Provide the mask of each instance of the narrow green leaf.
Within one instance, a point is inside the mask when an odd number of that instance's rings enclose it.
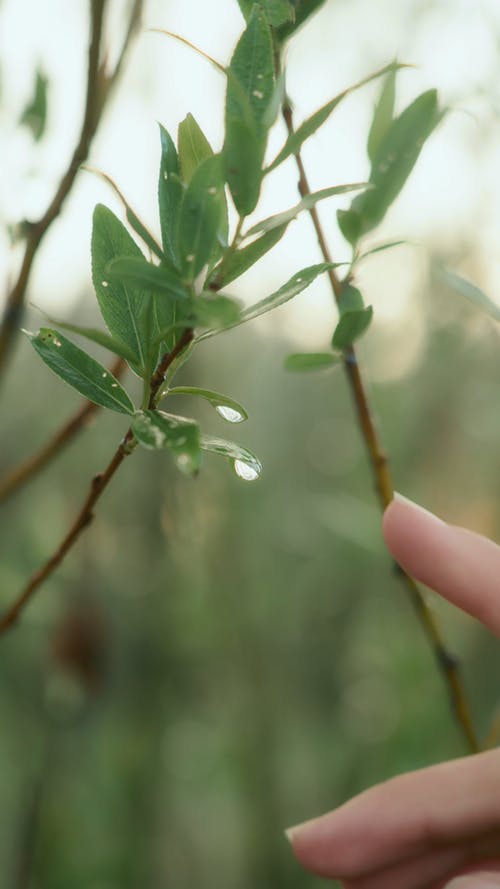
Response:
[[[182,386],[169,389],[167,395],[194,395],[202,398],[208,401],[222,418],[231,423],[237,423],[242,422],[248,419],[248,414],[241,404],[228,396],[211,390],[195,387]]]
[[[179,232],[179,247],[181,267],[188,278],[194,279],[209,261],[217,244],[225,214],[224,180],[220,155],[204,159],[195,172],[184,195],[180,211]]]
[[[346,312],[356,312],[364,309],[364,304],[362,295],[359,289],[350,284],[345,284],[342,288],[338,303],[340,314],[344,314]]]
[[[142,253],[123,225],[107,207],[98,204],[94,210],[92,237],[92,276],[100,309],[105,322],[112,336],[126,344],[134,355],[138,369],[143,370],[147,367],[151,327],[149,300],[144,290],[131,282],[123,283],[109,279],[108,270],[110,263],[118,257],[127,257],[145,264]]]
[[[238,323],[241,316],[241,307],[239,302],[235,299],[222,294],[216,295],[208,291],[195,300],[192,309],[191,317],[192,317],[196,326],[206,327],[219,329],[233,326]]]
[[[262,174],[262,166],[266,146],[269,108],[274,95],[274,57],[271,32],[262,7],[254,5],[247,27],[240,39],[233,54],[228,71],[225,113],[225,138],[223,152],[225,175],[239,215],[248,215],[255,207],[259,197]]]
[[[226,134],[223,151],[223,156],[225,175],[235,206],[240,216],[248,216],[255,208],[259,199],[262,180],[262,167],[266,144],[266,138],[259,134],[255,123],[238,117],[226,118]]]
[[[421,95],[393,121],[382,140],[373,163],[370,177],[371,189],[355,198],[350,208],[360,217],[362,234],[368,232],[380,223],[391,205],[402,189],[418,158],[425,142],[442,118],[442,113],[438,107],[438,99],[436,90],[429,90]]]
[[[474,304],[484,311],[496,321],[500,321],[500,306],[496,303],[483,291],[471,282],[456,274],[442,267],[438,267],[437,272],[442,281],[449,287]]]
[[[166,257],[174,264],[178,263],[177,246],[176,248],[180,206],[182,199],[183,187],[179,177],[179,162],[175,145],[167,130],[160,125],[161,151],[161,159],[158,186],[158,197],[163,249]]]
[[[291,0],[291,4],[295,10],[295,19],[279,27],[276,32],[278,38],[281,42],[293,35],[305,23],[307,19],[317,11],[321,6],[325,4],[326,0]]]
[[[132,284],[140,287],[142,291],[158,292],[166,295],[175,300],[184,300],[189,298],[189,292],[184,284],[180,275],[173,266],[169,266],[164,263],[160,265],[154,265],[148,262],[142,257],[119,256],[107,264],[105,273],[109,281],[125,284]]]
[[[345,210],[339,209],[337,212],[337,221],[341,232],[347,241],[354,247],[361,235],[362,231],[362,217],[352,209]]]
[[[59,329],[74,333],[102,347],[123,358],[131,364],[135,364],[135,356],[128,346],[115,337],[101,330],[73,324],[55,319],[49,316],[42,310],[38,309],[48,322],[54,325]]]
[[[93,173],[101,178],[109,185],[124,207],[126,217],[131,227],[141,239],[151,252],[160,259],[163,259],[163,252],[152,235],[136,214],[115,182],[109,175],[97,169],[84,165],[83,168],[89,172]]]
[[[251,481],[257,479],[260,475],[262,471],[262,464],[253,452],[248,449],[233,442],[224,439],[203,435],[201,435],[200,445],[202,449],[229,459],[236,474],[244,480]]]
[[[333,367],[340,363],[340,357],[330,353],[297,353],[289,355],[285,360],[284,367],[287,371],[300,372],[307,372],[321,370]]]
[[[289,136],[280,152],[265,171],[266,174],[273,170],[293,154],[297,154],[306,140],[310,138],[326,121],[338,105],[345,97],[370,82],[392,71],[406,66],[402,64],[392,63],[368,76],[341,92],[315,112],[307,119]]]
[[[332,339],[332,346],[337,349],[341,350],[347,348],[365,332],[371,322],[373,314],[373,308],[370,306],[361,310],[349,311],[342,313],[339,321],[335,329]]]
[[[227,261],[222,263],[214,269],[209,280],[218,280],[221,269],[222,275],[219,285],[223,286],[233,281],[254,265],[257,261],[276,245],[283,236],[287,228],[288,223],[267,232],[247,246],[231,253]]]
[[[285,24],[295,23],[295,9],[293,3],[288,0],[258,0],[259,4],[265,12],[270,25],[275,28]],[[249,21],[254,7],[254,0],[238,0],[240,8],[247,22]]]
[[[285,303],[308,287],[318,276],[328,270],[346,264],[344,263],[322,263],[305,268],[294,275],[280,288],[269,296],[243,310],[238,321],[227,327],[234,328],[272,310]],[[220,331],[211,329],[199,334],[194,341],[198,342],[215,335]]]
[[[137,411],[132,420],[132,430],[138,442],[147,449],[157,450],[166,448],[171,451],[181,472],[191,475],[198,471],[201,463],[200,434],[198,425],[195,421],[185,418],[155,410]]]
[[[120,413],[133,414],[134,406],[125,390],[112,374],[105,367],[72,343],[56,330],[48,328],[41,328],[38,334],[28,334],[33,347],[50,369],[68,384],[92,402],[101,406]]]
[[[192,114],[188,114],[184,120],[179,124],[178,131],[178,147],[180,168],[182,181],[187,185],[190,181],[194,173],[206,158],[213,156],[213,151],[206,137]]]
[[[247,232],[245,236],[251,236],[260,232],[269,232],[276,228],[287,225],[303,211],[311,209],[320,201],[330,197],[347,193],[352,191],[366,188],[368,183],[362,182],[357,183],[352,183],[330,187],[307,195],[297,204],[288,210],[279,213],[265,219],[257,223]]]
[[[379,148],[392,122],[394,114],[396,82],[396,69],[392,69],[387,75],[383,84],[379,98],[375,107],[371,127],[369,133],[367,147],[367,151],[369,159],[373,163],[376,159]]]
[[[387,242],[376,246],[368,250],[360,255],[357,261],[360,262],[366,258],[370,256],[387,250],[395,247],[410,243],[406,240],[396,240],[398,241]]]
[[[263,9],[255,3],[246,29],[238,42],[230,62],[226,101],[226,111],[231,117],[240,115],[242,95],[236,88],[234,80],[238,82],[250,106],[252,117],[256,122],[261,124],[274,91],[274,57],[271,32]]]
[[[48,79],[40,69],[38,69],[36,75],[33,96],[21,115],[20,124],[27,127],[31,132],[33,139],[37,142],[41,140],[45,132],[47,118],[48,96],[48,87],[49,83]]]

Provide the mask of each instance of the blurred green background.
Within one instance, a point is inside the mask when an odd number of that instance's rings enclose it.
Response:
[[[5,889],[179,889],[308,887],[318,883],[295,864],[283,835],[283,828],[330,808],[373,782],[464,752],[442,682],[417,622],[383,547],[376,497],[342,370],[302,377],[283,372],[283,357],[298,347],[324,346],[336,315],[326,294],[304,293],[295,307],[280,309],[266,325],[251,325],[202,344],[181,382],[225,391],[245,404],[251,420],[228,431],[263,458],[263,478],[251,485],[238,480],[223,461],[208,456],[197,480],[180,477],[166,455],[137,452],[124,466],[97,509],[96,520],[54,578],[40,591],[19,626],[0,642],[0,871]],[[438,188],[425,194],[427,212],[417,225],[420,244],[367,261],[362,278],[380,318],[359,349],[398,489],[455,522],[500,539],[498,327],[432,281],[428,264],[433,252],[483,285],[493,284],[495,215],[485,200],[484,168],[472,185],[478,202],[437,237],[433,225],[433,200],[444,202]],[[0,595],[6,605],[53,548],[77,510],[91,477],[106,463],[125,427],[120,418],[100,416],[56,463],[2,508]],[[74,394],[44,368],[25,342],[20,342],[2,394],[0,469],[4,471],[42,444],[78,405]],[[499,646],[477,624],[432,597],[452,649],[460,655],[478,729],[484,735],[498,702]],[[471,158],[478,145],[491,159],[499,136],[493,96],[477,86],[478,121],[466,124]],[[242,285],[242,294],[256,300],[265,279],[285,280],[296,268],[295,250],[284,246],[276,273],[271,257],[261,280]],[[71,281],[68,314],[77,321],[95,319],[88,269],[82,281]],[[211,409],[188,399],[182,406],[214,434],[227,435],[227,428]],[[404,4],[414,26],[425,12],[447,16],[448,4]],[[413,237],[411,204],[388,221],[398,235]],[[313,29],[348,13],[346,3],[330,3]],[[314,233],[305,219],[299,232],[316,262]],[[88,265],[87,218],[77,247]],[[310,46],[317,31],[305,29],[302,46]],[[52,287],[46,268],[40,300]],[[489,23],[486,3],[473,14]],[[353,3],[348,14],[358,17],[365,4]],[[452,139],[440,151],[454,159]],[[487,233],[477,224],[482,212],[489,222]],[[63,238],[64,218],[50,239]],[[151,192],[157,171],[148,169]]]

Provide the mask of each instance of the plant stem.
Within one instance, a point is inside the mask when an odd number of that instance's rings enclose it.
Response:
[[[4,373],[22,318],[26,293],[35,256],[46,233],[61,211],[64,203],[73,185],[80,166],[87,158],[107,101],[120,73],[132,40],[138,26],[144,0],[134,0],[126,34],[118,60],[111,74],[106,73],[101,62],[101,51],[104,11],[108,0],[91,0],[91,34],[88,55],[86,98],[83,120],[78,141],[65,172],[62,177],[52,200],[44,214],[37,222],[28,224],[25,250],[18,276],[8,295],[0,329],[0,376]]]
[[[130,426],[125,435],[104,471],[92,479],[87,495],[79,512],[69,530],[59,545],[43,566],[33,574],[14,602],[0,618],[0,636],[8,631],[17,621],[20,615],[37,590],[53,573],[93,519],[93,509],[126,457],[134,450],[137,444]],[[163,356],[151,380],[149,406],[154,407],[156,396],[161,387],[165,375],[170,365],[189,343],[194,335],[191,329],[186,329],[172,351]]]
[[[456,720],[468,747],[471,752],[478,752],[480,746],[472,720],[470,708],[456,658],[449,653],[436,620],[415,580],[397,566],[398,574],[406,588],[434,654],[447,688]],[[352,346],[343,351],[344,365],[351,390],[362,434],[367,450],[381,507],[385,510],[393,496],[393,483],[387,456],[382,447],[354,347]],[[311,207],[309,213],[318,239],[320,250],[326,262],[333,262],[325,237],[316,207]],[[311,193],[301,154],[297,151],[295,158],[299,173],[298,189],[302,198]],[[329,269],[328,274],[335,300],[339,301],[343,286],[334,269]],[[286,99],[281,110],[289,135],[294,132],[291,106]]]
[[[92,402],[86,401],[83,405],[50,439],[40,450],[19,464],[7,473],[0,481],[0,504],[5,501],[35,476],[68,445],[101,408]],[[110,373],[118,379],[121,377],[126,365],[124,360],[120,358],[110,367]]]
[[[216,270],[216,276],[208,285],[210,290],[217,291],[221,288],[224,278],[224,272],[229,261],[238,247],[241,237],[241,233],[244,222],[244,217],[240,216],[237,223],[232,241],[225,252],[217,269]]]

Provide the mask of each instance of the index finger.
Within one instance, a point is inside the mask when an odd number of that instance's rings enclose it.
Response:
[[[483,623],[496,634],[500,636],[500,546],[480,535],[466,529],[448,524],[416,504],[396,494],[394,499],[385,511],[383,522],[383,535],[389,551],[406,572],[432,589]]]

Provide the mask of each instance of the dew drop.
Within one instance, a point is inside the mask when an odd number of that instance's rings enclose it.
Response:
[[[253,96],[259,99],[262,99],[264,96],[263,92],[259,90],[253,90],[252,93]]]
[[[111,384],[111,388],[118,388],[118,382],[117,384],[116,382]]]
[[[235,459],[233,465],[235,473],[243,480],[248,481],[254,481],[260,476],[260,470],[256,466],[239,459]]]
[[[107,287],[109,286],[109,282],[108,282],[104,280],[101,283],[102,286],[106,288]]]
[[[257,79],[260,80],[262,80],[264,76],[262,73],[258,73],[257,75]]]
[[[166,171],[164,171],[163,176],[164,180],[168,180],[169,176],[168,178],[168,172]]]
[[[107,378],[107,372],[103,372],[102,374],[102,378],[104,379]]]
[[[220,416],[227,421],[231,423],[237,423],[241,422],[245,419],[242,413],[237,410],[226,405],[218,405],[214,408]]]
[[[185,444],[187,442],[187,438],[185,435],[177,438],[176,443],[177,444],[181,446]]]
[[[190,263],[193,262],[194,258],[195,258],[194,254],[190,254],[186,255],[186,261]]]
[[[216,195],[217,191],[217,188],[214,186],[208,188],[208,194],[212,195]]]
[[[54,337],[53,342],[54,346],[61,348],[62,344],[56,337]]]

